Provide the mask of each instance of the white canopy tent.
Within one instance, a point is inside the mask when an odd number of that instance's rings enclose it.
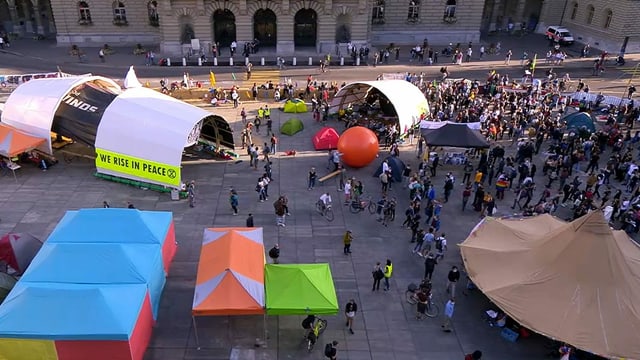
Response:
[[[99,126],[95,145],[96,149],[121,154],[158,163],[179,167],[181,163],[183,149],[197,143],[204,119],[213,115],[207,111],[145,87],[127,89],[110,104],[105,111]],[[113,175],[120,175],[120,173],[111,169],[98,167],[98,171]]]
[[[96,76],[82,76],[76,77],[34,79],[20,85],[13,91],[7,100],[1,116],[1,121],[27,133],[48,140],[38,149],[52,155],[51,138],[50,134],[55,114],[65,96],[75,88],[85,83],[91,83],[103,87],[116,94],[121,93],[121,87],[115,82],[107,78]]]
[[[421,115],[429,111],[428,102],[423,93],[414,85],[404,80],[382,80],[376,81],[355,82],[348,84],[340,89],[336,94],[331,102],[330,108],[330,112],[335,113],[353,103],[359,103],[364,102],[367,96],[372,89],[377,89],[392,103],[397,114],[401,133],[406,133],[410,128],[419,123]]]

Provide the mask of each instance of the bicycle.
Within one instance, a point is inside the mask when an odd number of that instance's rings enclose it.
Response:
[[[316,320],[313,326],[310,330],[306,338],[307,346],[307,351],[311,352],[320,335],[323,333],[327,326],[327,321],[316,316]]]
[[[377,206],[370,196],[365,200],[361,200],[353,199],[350,204],[349,207],[351,212],[355,214],[365,210],[367,208],[370,214],[374,214],[376,211]]]
[[[326,220],[330,222],[334,220],[334,215],[331,204],[325,205],[323,204],[322,200],[320,200],[316,202],[316,211],[322,215]]]
[[[412,305],[416,305],[420,301],[417,294],[420,289],[416,284],[412,283],[408,285],[408,289],[405,293],[405,297],[407,302]],[[433,300],[433,294],[430,290],[426,304],[426,309],[425,314],[427,317],[434,318],[438,315],[439,311],[439,307]],[[425,284],[425,280],[421,285]]]

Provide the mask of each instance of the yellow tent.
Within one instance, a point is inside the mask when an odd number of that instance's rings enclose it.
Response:
[[[304,113],[308,111],[306,104],[300,99],[290,99],[285,102],[284,107],[284,112],[287,113]]]

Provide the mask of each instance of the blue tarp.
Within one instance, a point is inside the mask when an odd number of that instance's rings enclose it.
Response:
[[[5,300],[0,309],[0,338],[64,340],[128,340],[134,329],[145,300],[147,287],[142,284],[108,285],[67,284],[53,283],[32,283],[20,281]],[[71,265],[68,271],[75,271]]]
[[[122,243],[125,238],[128,243],[138,243],[163,244],[172,220],[172,212],[159,212],[141,211],[136,209],[116,208],[100,209],[83,209],[76,211],[68,211],[58,224],[46,242],[53,243]]]
[[[73,243],[50,243],[47,240],[20,281],[33,282],[45,282],[75,284],[146,284],[148,287],[154,318],[157,319],[160,300],[166,279],[161,254],[161,246],[157,244],[95,244]]]

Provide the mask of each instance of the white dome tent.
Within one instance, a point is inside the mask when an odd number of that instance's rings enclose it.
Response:
[[[372,89],[376,89],[386,97],[392,104],[398,116],[400,134],[404,134],[415,125],[420,122],[420,116],[429,111],[428,102],[423,93],[414,85],[404,80],[381,80],[379,81],[367,81],[350,83],[340,89],[333,98],[330,105],[330,112],[335,113],[353,103],[359,103],[364,102]]]
[[[53,131],[96,149],[96,169],[101,173],[177,188],[181,186],[180,175],[183,149],[198,143],[204,123],[213,134],[202,134],[215,139],[218,145],[234,148],[233,135],[227,121],[207,111],[145,87],[134,87],[123,91],[113,80],[97,76],[58,78],[32,80],[18,87],[7,100],[1,121],[32,135],[48,139],[41,151],[52,154],[50,131]]]

